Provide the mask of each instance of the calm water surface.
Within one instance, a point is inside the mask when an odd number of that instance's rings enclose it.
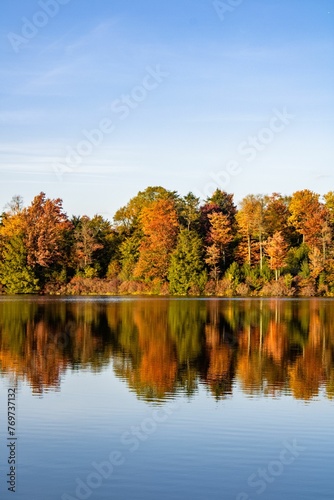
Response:
[[[334,299],[272,300],[97,298],[58,299],[1,297],[0,303],[0,499],[31,500],[113,499],[118,500],[265,500],[334,500]],[[15,494],[7,490],[8,458],[7,399],[8,389],[16,389],[16,393]]]

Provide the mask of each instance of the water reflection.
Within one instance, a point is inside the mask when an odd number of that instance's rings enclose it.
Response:
[[[49,390],[60,390],[62,376],[67,369],[98,371],[112,362],[112,368],[140,398],[149,401],[157,401],[181,391],[190,396],[196,392],[199,384],[204,383],[214,398],[229,397],[233,392],[233,386],[237,381],[245,393],[252,396],[260,394],[274,397],[291,392],[296,399],[308,400],[318,395],[323,389],[329,399],[334,397],[334,302],[330,300],[192,300],[180,299],[90,300],[0,299],[0,367],[3,374],[27,380],[36,395]]]

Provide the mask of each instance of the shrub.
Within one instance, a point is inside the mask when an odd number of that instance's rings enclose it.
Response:
[[[236,288],[236,294],[243,297],[251,295],[250,294],[250,290],[249,286],[245,283],[240,283]]]
[[[311,297],[316,296],[316,287],[315,280],[312,278],[306,278],[299,276],[297,276],[295,280],[297,287],[297,291],[299,296],[306,297]]]
[[[216,295],[221,296],[225,296],[230,297],[234,295],[234,291],[232,286],[231,285],[231,281],[227,278],[222,278],[224,279],[220,280],[219,279],[216,290]]]
[[[285,277],[281,277],[277,280],[265,284],[259,294],[260,296],[275,297],[293,296],[295,293],[295,288],[292,287],[290,281],[285,279],[287,277],[283,276]]]
[[[66,285],[65,284],[59,292],[66,295],[114,295],[118,293],[119,281],[116,279],[111,280],[107,280],[96,278],[87,278],[76,276]]]
[[[216,291],[216,283],[214,280],[210,280],[206,283],[204,291],[205,295],[212,296],[210,295],[215,295]]]

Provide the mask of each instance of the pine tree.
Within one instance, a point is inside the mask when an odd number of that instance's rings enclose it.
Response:
[[[38,282],[31,267],[27,265],[27,252],[24,246],[23,236],[19,235],[14,235],[9,241],[5,243],[2,253],[2,260],[0,263],[0,282],[4,287],[7,294],[23,294],[36,293],[39,289]]]
[[[188,230],[193,229],[198,225],[199,220],[200,216],[199,205],[200,199],[195,196],[191,191],[187,195],[180,199],[177,203],[178,211],[180,216],[181,222]]]
[[[195,231],[182,229],[178,237],[177,246],[171,257],[171,263],[169,268],[168,277],[171,293],[179,295],[187,295],[190,290],[196,290],[200,293],[203,291],[207,278],[203,263],[203,246],[200,238]]]
[[[133,275],[135,267],[138,261],[139,255],[140,238],[136,232],[131,237],[127,237],[120,245],[120,261],[121,267],[120,278],[124,281],[128,281],[133,279]]]

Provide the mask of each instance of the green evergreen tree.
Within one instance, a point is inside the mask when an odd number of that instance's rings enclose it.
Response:
[[[170,293],[180,295],[187,295],[192,290],[201,293],[207,280],[207,275],[204,269],[203,256],[203,245],[201,240],[197,233],[191,230],[182,229],[178,237],[177,246],[172,256],[168,274],[168,278],[170,286]]]
[[[200,199],[190,192],[185,196],[178,200],[177,204],[178,212],[181,222],[182,226],[186,227],[188,231],[191,229],[196,229],[199,223],[200,213],[199,209]]]
[[[133,236],[127,238],[121,243],[120,247],[120,251],[121,259],[120,257],[121,269],[120,278],[125,281],[134,279],[133,275],[134,269],[138,261],[139,255],[140,238],[136,232]]]
[[[24,242],[21,235],[15,235],[8,242],[4,244],[2,255],[2,260],[0,263],[0,282],[4,287],[7,294],[18,294],[35,293],[39,290],[38,281],[35,276],[33,269],[27,265],[27,252],[24,246]]]

